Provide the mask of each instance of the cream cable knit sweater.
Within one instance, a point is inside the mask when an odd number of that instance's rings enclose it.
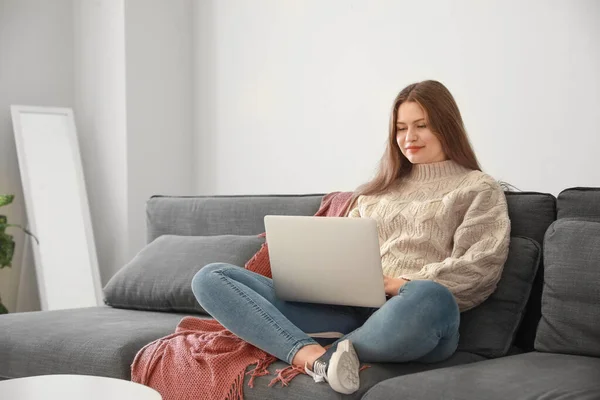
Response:
[[[410,280],[430,280],[438,282],[448,288],[456,299],[462,312],[480,304],[493,293],[500,278],[508,253],[510,229],[506,199],[503,190],[493,178],[482,172],[465,168],[451,160],[428,164],[415,164],[410,174],[400,180],[384,194],[373,196],[359,196],[355,207],[349,213],[348,217],[369,217],[377,220],[383,270],[385,275]]]

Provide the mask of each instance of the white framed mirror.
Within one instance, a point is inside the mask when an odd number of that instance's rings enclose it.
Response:
[[[11,112],[29,229],[40,241],[28,240],[32,247],[42,310],[52,310],[103,305],[103,298],[87,193],[72,109],[13,105]]]

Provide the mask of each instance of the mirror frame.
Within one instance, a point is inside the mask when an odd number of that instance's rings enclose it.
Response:
[[[104,305],[104,299],[102,290],[88,199],[72,108],[43,107],[16,105],[11,105],[11,111],[13,126],[29,229],[39,240],[39,244],[34,240],[28,240],[32,247],[42,310],[88,307]],[[72,155],[72,163],[74,167],[76,192],[77,200],[81,207],[81,219],[77,222],[82,224],[88,262],[87,265],[63,266],[67,268],[78,269],[77,276],[83,276],[87,282],[83,282],[88,288],[91,283],[95,293],[83,292],[77,292],[77,282],[60,282],[60,290],[58,290],[59,282],[53,282],[54,286],[52,291],[54,298],[49,297],[48,283],[52,281],[47,275],[53,272],[50,268],[59,266],[48,265],[48,260],[44,258],[44,246],[57,245],[50,237],[45,237],[38,235],[42,231],[48,232],[48,228],[40,230],[38,224],[39,217],[35,215],[34,201],[43,202],[48,200],[43,198],[33,199],[32,194],[32,178],[30,174],[30,166],[33,160],[28,159],[24,136],[29,133],[24,131],[22,118],[28,114],[41,114],[64,117],[66,128],[63,133],[69,146],[65,151]],[[63,243],[65,253],[71,251],[67,243]],[[49,192],[52,187],[50,183],[45,192]],[[82,274],[81,268],[89,269]],[[52,194],[60,197],[61,192]],[[61,228],[53,225],[53,229]],[[51,180],[52,176],[44,177]],[[46,162],[52,162],[50,157]],[[34,143],[30,139],[29,144]],[[50,199],[51,195],[45,196]]]

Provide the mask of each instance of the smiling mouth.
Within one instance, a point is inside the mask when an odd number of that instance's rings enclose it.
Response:
[[[409,147],[411,148],[407,148],[406,151],[413,152],[415,152],[421,149],[423,147]]]

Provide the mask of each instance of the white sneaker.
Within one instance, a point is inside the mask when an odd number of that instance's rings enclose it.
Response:
[[[350,341],[346,339],[338,343],[335,351],[328,362],[318,359],[314,362],[313,371],[309,370],[305,365],[305,372],[312,377],[317,382],[327,381],[333,390],[340,393],[349,394],[356,392],[360,387],[359,374],[360,363],[356,353]]]

